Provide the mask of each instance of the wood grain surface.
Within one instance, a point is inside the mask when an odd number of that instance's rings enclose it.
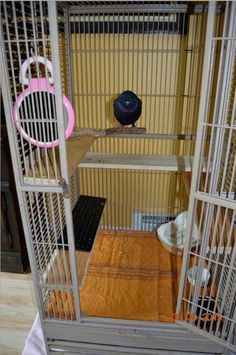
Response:
[[[0,275],[0,355],[17,355],[21,354],[24,347],[25,340],[33,324],[37,311],[37,307],[35,298],[32,278],[31,274],[23,274],[5,273],[1,272]]]

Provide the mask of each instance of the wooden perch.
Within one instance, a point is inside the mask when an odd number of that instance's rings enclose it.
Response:
[[[112,136],[127,134],[142,134],[146,133],[146,128],[140,127],[117,127],[113,128],[109,128],[104,130],[100,129],[80,128],[74,129],[73,133],[72,131],[71,137],[90,136],[97,138],[99,137]]]

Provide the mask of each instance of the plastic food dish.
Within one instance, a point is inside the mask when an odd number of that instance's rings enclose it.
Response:
[[[195,286],[196,281],[197,277],[198,270],[198,266],[194,266],[188,270],[188,275],[187,273],[189,283],[193,286]],[[201,282],[200,287],[203,287],[208,284],[210,277],[210,272],[205,268],[203,268],[202,271],[201,278]]]
[[[39,56],[34,56],[36,57],[31,57],[25,60],[21,67],[19,76],[20,82],[24,85],[29,85],[24,90],[17,98],[13,108],[13,119],[16,127],[18,131],[22,136],[26,140],[32,144],[39,147],[43,147],[50,148],[59,145],[59,140],[54,138],[47,132],[46,136],[49,141],[41,141],[34,138],[28,133],[32,132],[35,128],[34,127],[35,123],[31,124],[30,119],[29,122],[25,121],[28,126],[31,125],[29,131],[27,132],[23,126],[22,121],[19,116],[20,116],[20,108],[25,100],[28,96],[38,92],[44,92],[55,96],[55,88],[52,86],[53,82],[53,70],[51,62],[47,59],[43,57]],[[38,62],[44,64],[47,70],[50,72],[51,76],[50,78],[33,78],[29,79],[25,76],[29,67],[33,62]],[[67,139],[73,131],[74,125],[74,111],[72,106],[70,102],[64,94],[63,97],[63,104],[67,117],[67,121],[65,127],[65,138]],[[50,108],[44,108],[45,111],[49,112]],[[45,121],[41,120],[41,125],[43,125]],[[50,122],[49,124],[45,127],[49,127]],[[56,122],[54,119],[54,124]]]
[[[170,252],[176,255],[182,255],[183,253],[186,233],[187,219],[187,212],[185,211],[177,216],[175,220],[162,225],[157,229],[157,234],[163,246]],[[192,247],[196,246],[199,240],[199,236],[198,229],[195,223],[193,228],[192,243]]]

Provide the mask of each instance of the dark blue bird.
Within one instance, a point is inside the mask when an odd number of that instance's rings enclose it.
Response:
[[[114,115],[119,123],[123,126],[132,124],[133,127],[135,127],[135,123],[139,118],[141,114],[142,108],[142,102],[137,96],[137,95],[132,92],[127,90],[128,91],[125,91],[116,98],[113,105],[114,107]]]

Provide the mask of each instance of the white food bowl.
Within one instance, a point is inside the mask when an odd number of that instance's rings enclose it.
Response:
[[[189,283],[193,286],[195,286],[196,281],[197,277],[198,270],[198,266],[194,266],[188,270],[188,275],[187,273]],[[203,268],[202,271],[201,278],[201,282],[200,286],[203,287],[208,284],[210,277],[210,272],[205,268]]]
[[[170,252],[176,255],[182,255],[183,253],[186,233],[187,217],[187,210],[177,216],[175,220],[162,225],[157,229],[157,234],[163,246]],[[199,240],[199,236],[198,229],[196,224],[194,224],[193,228],[192,243],[192,247],[196,246]]]

